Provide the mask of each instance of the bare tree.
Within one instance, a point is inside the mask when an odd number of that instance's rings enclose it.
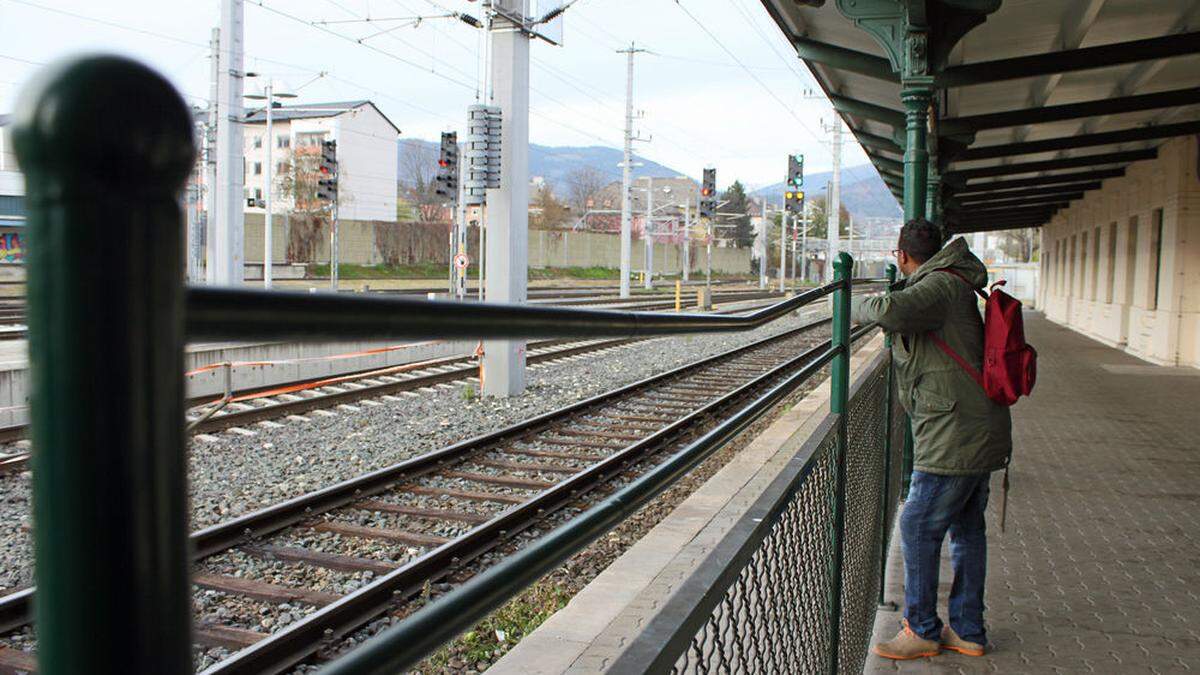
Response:
[[[1032,229],[1021,229],[1004,232],[999,242],[999,248],[1010,259],[1019,262],[1030,262],[1036,260],[1035,252],[1037,240],[1036,231]]]
[[[322,233],[329,222],[330,214],[327,202],[317,198],[318,182],[321,178],[319,149],[315,147],[297,147],[283,163],[277,181],[281,196],[290,203],[290,213],[286,222],[286,256],[289,261],[314,262],[317,243],[323,237]]]
[[[535,188],[531,199],[530,218],[529,225],[531,229],[551,229],[559,227],[569,220],[569,210],[566,205],[556,199],[551,185],[545,183]]]
[[[432,145],[415,140],[403,140],[400,145],[399,179],[402,193],[411,206],[418,222],[426,223],[442,220],[443,211],[442,206],[444,199],[435,193],[436,186],[434,179],[437,170],[438,150]]]
[[[589,209],[589,201],[594,199],[608,183],[603,174],[597,169],[591,166],[580,166],[569,173],[566,177],[568,204],[577,215],[581,215]]]
[[[405,188],[420,193],[426,192],[430,188],[437,170],[438,152],[432,145],[417,140],[408,139],[400,141],[399,180]]]

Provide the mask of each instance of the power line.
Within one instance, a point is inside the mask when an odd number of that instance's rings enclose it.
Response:
[[[267,11],[357,45],[433,75],[471,91],[476,91],[475,84],[467,83],[433,69],[432,67],[428,68],[394,53],[356,39],[315,23],[293,14],[269,6],[262,0],[246,0],[250,4],[254,4]]]

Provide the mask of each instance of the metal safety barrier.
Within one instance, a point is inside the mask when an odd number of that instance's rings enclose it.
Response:
[[[843,616],[843,578],[859,584],[860,551],[877,542],[845,535],[844,519],[858,519],[863,499],[878,502],[878,493],[847,485],[846,471],[881,480],[875,466],[859,467],[854,413],[846,411],[851,333],[849,322],[852,259],[845,253],[835,262],[835,281],[746,315],[665,314],[223,289],[184,289],[183,218],[177,197],[195,158],[190,112],[174,88],[155,71],[126,58],[103,56],[67,60],[45,68],[21,95],[14,116],[13,140],[27,184],[29,337],[32,403],[34,541],[39,672],[48,675],[75,673],[189,673],[192,669],[186,445],[184,437],[183,350],[186,339],[227,339],[632,337],[751,330],[830,294],[834,295],[834,339],[816,359],[694,442],[576,519],[421,610],[329,668],[334,673],[396,672],[468,627],[674,482],[828,363],[832,370],[837,450],[821,453],[819,465],[836,476],[817,505],[832,517],[828,567],[833,616]],[[855,585],[844,604],[857,613],[862,589]],[[838,631],[832,631],[831,657],[836,668]]]
[[[867,366],[851,388],[842,413],[830,412],[767,488],[666,603],[612,667],[614,672],[735,673],[815,673],[862,672],[877,605],[876,589],[881,580],[898,494],[903,426],[895,422],[901,415],[890,374],[890,354],[884,351]]]

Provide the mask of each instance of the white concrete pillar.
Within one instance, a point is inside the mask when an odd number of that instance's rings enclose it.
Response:
[[[525,303],[527,296],[529,183],[528,172],[529,137],[529,37],[498,15],[493,22],[492,41],[492,58],[493,104],[502,110],[501,188],[488,190],[486,297],[490,303]],[[483,394],[491,396],[520,395],[525,390],[525,340],[491,340],[485,342],[483,364]],[[524,0],[506,0],[502,4],[507,13],[520,16],[524,9]]]
[[[215,194],[217,218],[213,228],[214,238],[207,270],[207,280],[211,285],[241,285],[244,278],[244,226],[243,77],[243,0],[221,0],[220,54],[221,58],[218,85],[218,109],[216,187]]]

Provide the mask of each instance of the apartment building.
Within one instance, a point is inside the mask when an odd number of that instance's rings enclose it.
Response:
[[[369,100],[275,106],[272,112],[272,139],[266,138],[266,108],[250,111],[244,124],[245,192],[248,213],[265,213],[266,181],[273,180],[273,214],[287,214],[293,201],[280,187],[287,183],[283,178],[295,157],[306,152],[318,153],[321,141],[332,140],[337,142],[339,177],[339,219],[344,220],[397,222],[397,146],[400,130]],[[271,144],[273,168],[267,162],[267,144]]]

